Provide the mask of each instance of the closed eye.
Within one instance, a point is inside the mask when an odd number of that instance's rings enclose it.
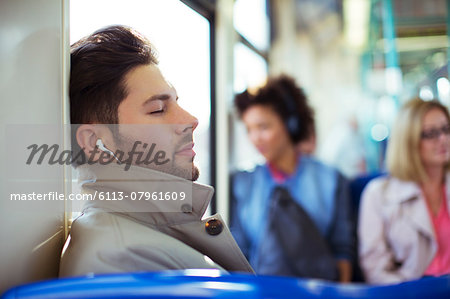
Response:
[[[164,109],[159,109],[161,110],[156,110],[149,113],[147,114],[159,114],[164,112]]]

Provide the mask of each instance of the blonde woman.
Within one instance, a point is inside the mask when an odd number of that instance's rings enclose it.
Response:
[[[435,101],[426,102],[419,99],[414,99],[407,103],[400,112],[387,148],[387,165],[390,175],[371,182],[363,192],[358,226],[360,264],[368,283],[383,284],[396,283],[431,275],[435,276],[450,273],[450,220],[449,216],[450,200],[450,176],[448,172],[450,155],[450,116],[445,106]]]

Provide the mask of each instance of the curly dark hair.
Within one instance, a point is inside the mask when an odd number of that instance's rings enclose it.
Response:
[[[267,106],[273,109],[278,115],[285,125],[291,139],[294,144],[307,139],[314,130],[314,112],[307,102],[307,98],[303,90],[297,86],[294,79],[286,75],[270,78],[266,84],[254,93],[250,92],[248,89],[241,93],[236,95],[234,102],[240,118],[251,107],[257,105]],[[294,131],[288,128],[287,120],[291,118],[297,118],[297,127]]]

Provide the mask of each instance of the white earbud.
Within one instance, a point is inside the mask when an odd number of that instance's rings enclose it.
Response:
[[[100,150],[105,151],[111,154],[113,152],[111,151],[105,147],[101,139],[97,139],[96,144],[97,146]]]
[[[99,139],[101,138],[97,139],[96,144],[99,149],[110,154],[111,155],[116,159],[119,164],[121,163],[117,157],[116,157],[112,151],[107,148],[106,147],[103,143],[101,139]]]

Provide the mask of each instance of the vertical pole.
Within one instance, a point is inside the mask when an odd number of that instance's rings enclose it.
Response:
[[[228,114],[230,110],[230,104],[234,95],[233,84],[232,85],[234,72],[233,66],[234,56],[234,46],[236,42],[236,35],[233,23],[233,15],[234,1],[224,0],[217,0],[217,6],[215,23],[216,25],[215,39],[216,47],[216,67],[215,71],[216,77],[216,103],[215,107],[216,111],[216,165],[216,209],[221,215],[224,221],[228,223],[229,207],[229,155],[228,151],[229,145]]]
[[[393,11],[392,4],[392,0],[383,0],[383,19],[382,17],[383,23],[383,36],[385,40],[386,60],[386,68],[393,67],[398,67],[398,58],[396,50],[396,45],[395,40],[396,36],[395,29]]]
[[[398,64],[398,55],[396,47],[396,38],[392,0],[383,0],[382,2],[383,18],[382,16],[383,26],[383,35],[385,42],[386,82],[387,91],[391,96],[394,100],[397,106],[399,105],[399,101],[398,96],[400,91],[401,85],[401,71]]]
[[[447,45],[448,43],[447,50],[447,79],[449,79],[450,81],[450,0],[447,0],[447,40]]]

